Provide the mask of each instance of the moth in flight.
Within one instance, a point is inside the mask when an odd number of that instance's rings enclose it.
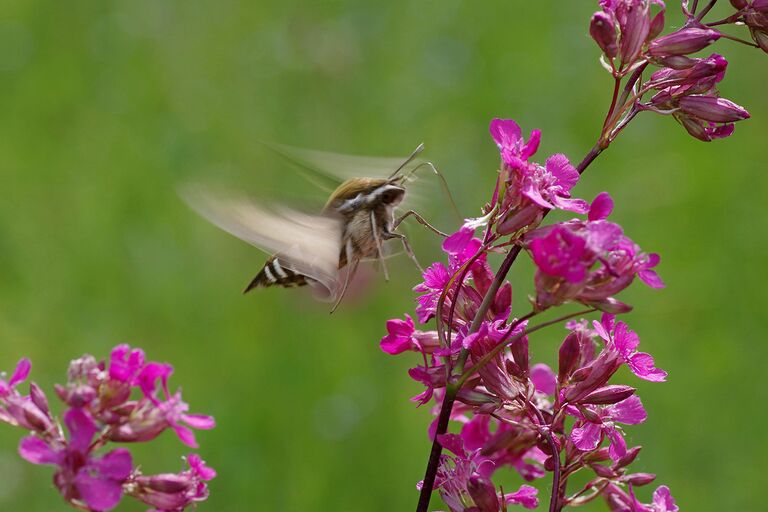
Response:
[[[319,180],[338,183],[321,212],[310,214],[283,207],[270,208],[242,195],[218,192],[198,186],[189,185],[182,189],[182,196],[192,208],[215,225],[235,236],[263,250],[272,254],[261,269],[245,288],[245,293],[257,288],[274,286],[291,287],[310,285],[316,289],[318,298],[334,303],[332,311],[339,305],[361,261],[375,260],[380,263],[386,280],[388,275],[383,244],[390,240],[398,240],[411,260],[421,269],[407,237],[396,231],[403,220],[411,216],[424,226],[441,236],[447,236],[431,225],[414,210],[408,210],[396,217],[395,212],[406,196],[406,190],[420,168],[428,168],[440,178],[441,186],[453,205],[445,180],[432,163],[416,160],[424,146],[420,145],[405,159],[354,156],[296,148],[284,145],[268,144],[270,148],[302,167],[306,177],[315,182]]]

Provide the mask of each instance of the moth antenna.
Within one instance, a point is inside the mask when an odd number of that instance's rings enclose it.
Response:
[[[449,202],[454,213],[459,221],[459,222],[463,222],[464,219],[461,215],[450,191],[447,181],[442,173],[437,169],[433,163],[428,161],[419,164],[411,170],[408,174],[403,176],[403,182],[407,181],[414,175],[416,171],[422,167],[429,167],[439,179],[442,190]]]
[[[387,178],[391,180],[398,175],[398,173],[424,150],[424,144],[422,141],[404,162]]]

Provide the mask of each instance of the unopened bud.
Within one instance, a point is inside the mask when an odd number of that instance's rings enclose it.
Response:
[[[655,16],[651,22],[649,34],[647,40],[649,41],[655,38],[662,32],[665,22],[665,11],[663,10]]]
[[[643,446],[636,446],[629,449],[626,454],[617,461],[614,465],[615,468],[622,468],[627,466],[631,464],[636,458],[639,454]]]
[[[749,118],[750,116],[746,109],[726,99],[713,96],[703,95],[684,96],[679,100],[682,111],[692,116],[708,121],[716,123],[724,123],[733,122]]]
[[[35,382],[30,382],[30,397],[32,401],[44,414],[49,415],[49,407],[47,399],[43,391]]]
[[[684,55],[697,52],[718,40],[722,35],[716,30],[706,28],[688,27],[671,34],[658,38],[650,43],[648,52],[651,56],[658,57],[664,57],[672,55]]]
[[[735,8],[738,9],[742,9],[746,8],[749,4],[747,0],[730,0],[731,5]]]
[[[573,371],[577,365],[580,352],[579,336],[575,333],[570,333],[563,342],[559,350],[558,381],[562,383],[566,382],[567,378]]]
[[[589,30],[591,36],[608,58],[613,58],[618,54],[618,50],[616,28],[612,18],[606,13],[602,11],[598,11],[592,17]]]
[[[586,404],[605,405],[618,403],[634,394],[635,388],[623,385],[610,385],[599,389],[589,394],[580,401]]]
[[[759,29],[752,29],[751,32],[753,39],[764,52],[768,53],[768,31],[763,30]]]
[[[156,491],[166,493],[178,493],[188,490],[194,483],[190,478],[179,474],[166,473],[149,476],[141,476],[136,478],[136,482],[143,487]]]
[[[644,473],[635,473],[626,476],[623,480],[626,482],[635,486],[641,486],[649,484],[653,482],[656,478],[656,474]]]
[[[615,472],[609,467],[604,465],[594,463],[590,464],[590,468],[599,476],[605,478],[612,478],[616,476]]]
[[[500,506],[497,493],[493,484],[487,479],[478,475],[472,475],[467,485],[467,489],[475,504],[481,512],[498,512]]]

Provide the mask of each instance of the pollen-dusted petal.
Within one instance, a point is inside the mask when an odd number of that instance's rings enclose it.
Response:
[[[582,451],[590,451],[595,449],[600,444],[601,438],[601,425],[589,422],[585,422],[583,426],[573,428],[570,437],[576,447]]]
[[[18,450],[20,456],[29,462],[35,464],[60,464],[62,460],[63,454],[53,449],[43,440],[35,436],[30,435],[21,439]]]

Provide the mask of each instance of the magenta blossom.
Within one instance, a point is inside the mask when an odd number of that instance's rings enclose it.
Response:
[[[629,493],[614,484],[609,484],[602,492],[606,502],[612,512],[678,512],[679,508],[676,504],[667,486],[660,486],[654,491],[653,496],[652,503],[646,504],[639,502],[634,494],[632,486],[629,487]]]
[[[604,314],[600,322],[594,321],[593,325],[597,333],[606,343],[607,348],[616,351],[634,374],[642,379],[654,382],[664,382],[668,373],[655,367],[653,357],[649,354],[636,351],[640,340],[636,333],[630,330],[624,322],[615,322],[615,315]]]
[[[147,476],[143,475],[137,475],[133,478],[129,487],[132,496],[153,507],[152,512],[181,512],[187,507],[206,499],[209,492],[206,482],[216,477],[216,471],[206,465],[204,461],[196,454],[191,454],[185,458],[189,468],[179,473],[167,473]]]
[[[615,404],[606,406],[584,406],[589,414],[589,417],[577,408],[572,406],[567,406],[567,412],[579,419],[572,431],[570,437],[576,447],[582,451],[591,451],[596,449],[605,437],[610,440],[609,454],[613,460],[618,461],[627,454],[627,446],[617,423],[630,425],[642,423],[648,417],[639,398],[635,396],[631,396]]]
[[[51,439],[47,441],[35,436],[29,436],[22,439],[19,448],[20,455],[29,462],[36,464],[51,464],[59,467],[54,477],[54,482],[63,496],[69,501],[78,501],[83,503],[90,509],[98,512],[111,510],[116,507],[122,496],[122,486],[132,472],[132,462],[130,453],[126,449],[118,448],[100,457],[92,455],[91,441],[96,433],[96,425],[88,413],[81,409],[69,409],[64,416],[64,421],[70,433],[69,440]]]
[[[414,323],[410,315],[406,314],[405,320],[395,319],[388,320],[386,325],[388,334],[381,339],[380,348],[386,353],[394,355],[399,354],[405,351],[417,351],[426,354],[433,352],[438,345],[438,339],[436,331],[423,332],[415,329]]]
[[[501,219],[497,227],[497,232],[503,235],[512,233],[529,226],[536,226],[541,220],[545,211],[557,208],[578,213],[585,213],[588,205],[583,200],[570,198],[570,191],[579,179],[578,173],[565,156],[560,154],[551,156],[543,166],[528,161],[538,147],[540,132],[534,131],[529,142],[525,143],[520,134],[520,127],[512,120],[495,119],[491,122],[490,131],[499,148],[504,166],[499,178],[505,189],[502,199],[501,210]]]

